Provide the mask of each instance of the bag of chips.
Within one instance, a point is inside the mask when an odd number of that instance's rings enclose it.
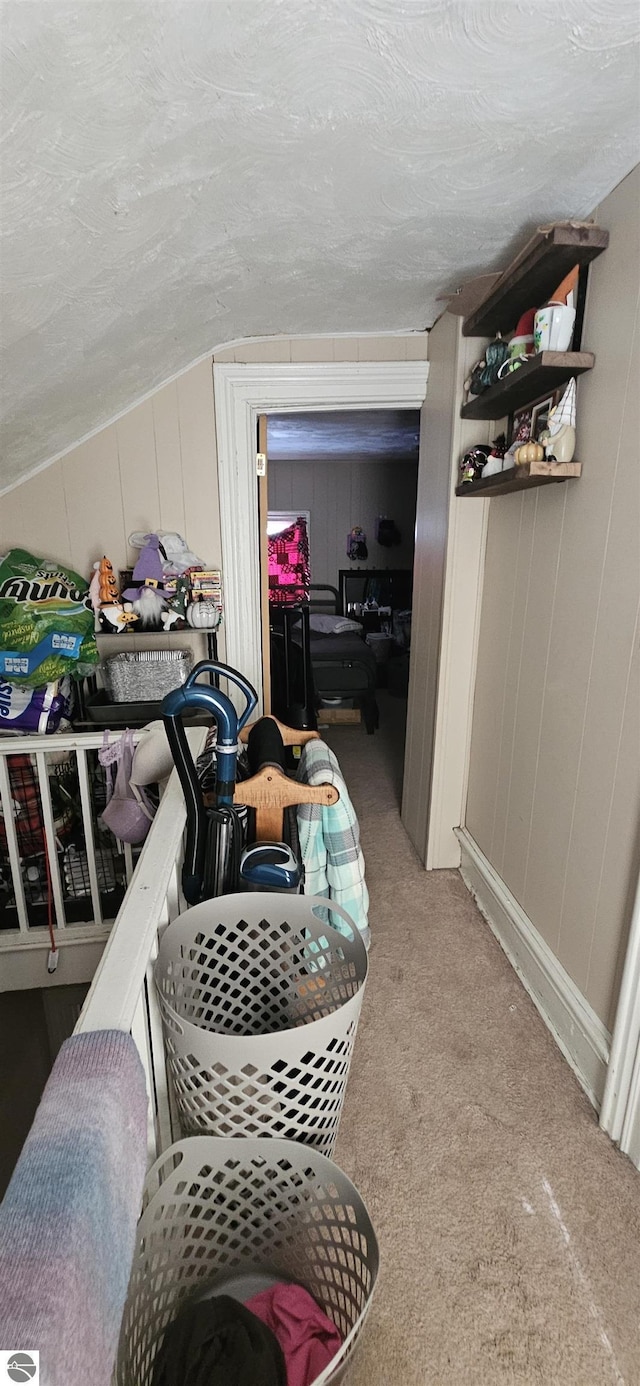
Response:
[[[94,632],[94,615],[89,596],[88,584],[73,570],[63,568],[52,560],[40,559],[23,550],[13,548],[0,562],[0,675],[9,681],[34,687],[50,683],[66,675],[79,680],[90,673],[99,659]]]

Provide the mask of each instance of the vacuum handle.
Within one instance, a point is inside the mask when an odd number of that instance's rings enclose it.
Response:
[[[188,688],[193,687],[200,674],[207,672],[226,678],[240,689],[246,699],[246,706],[238,717],[238,732],[243,728],[251,714],[257,705],[258,697],[256,691],[246,678],[232,667],[217,661],[209,660],[203,660],[196,665],[188,676],[183,687]]]
[[[185,850],[182,874],[182,884],[185,897],[189,905],[198,903],[201,897],[204,879],[207,832],[207,818],[196,770],[189,748],[182,720],[183,711],[198,707],[211,714],[217,723],[218,739],[216,751],[217,771],[216,794],[218,804],[232,804],[236,773],[238,720],[235,709],[230,699],[220,690],[207,685],[187,683],[170,691],[162,700],[162,714],[167,736],[183,791],[187,810]]]

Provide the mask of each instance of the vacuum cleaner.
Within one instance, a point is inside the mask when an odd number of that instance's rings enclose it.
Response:
[[[196,665],[183,685],[167,694],[162,703],[163,722],[184,795],[187,812],[185,851],[182,872],[182,889],[188,905],[241,889],[297,892],[301,888],[302,866],[294,849],[284,842],[260,842],[247,848],[249,812],[246,806],[234,803],[237,774],[238,736],[257,704],[257,693],[250,683],[237,671],[221,663],[205,660]],[[215,802],[212,807],[206,806],[182,720],[185,712],[203,710],[212,716],[217,728]],[[247,747],[252,775],[271,765],[284,770],[284,748],[275,721],[264,717],[251,730]],[[238,687],[246,702],[239,715],[229,697],[218,687],[197,682],[203,673],[225,678]]]

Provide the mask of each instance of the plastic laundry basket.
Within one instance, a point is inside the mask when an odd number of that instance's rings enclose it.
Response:
[[[356,1189],[335,1163],[291,1141],[192,1137],[175,1143],[149,1171],[145,1207],[140,1222],[121,1334],[116,1386],[151,1386],[156,1355],[166,1329],[184,1300],[204,1297],[212,1291],[244,1299],[275,1280],[292,1280],[304,1286],[334,1322],[344,1340],[341,1350],[315,1381],[314,1386],[341,1382],[371,1303],[378,1270],[378,1245],[368,1212]]]
[[[164,932],[154,974],[160,999],[169,1069],[184,1135],[205,1132],[221,1136],[284,1137],[299,1140],[331,1155],[336,1138],[367,973],[367,953],[362,939],[346,913],[331,903],[331,912],[345,918],[349,938],[326,922],[328,901],[324,898],[260,892],[225,896],[201,903],[183,914]]]

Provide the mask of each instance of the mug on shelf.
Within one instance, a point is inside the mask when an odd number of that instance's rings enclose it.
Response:
[[[534,337],[536,353],[547,350],[560,352],[568,350],[571,342],[575,320],[575,309],[565,304],[550,303],[546,307],[539,309],[535,316]]]

